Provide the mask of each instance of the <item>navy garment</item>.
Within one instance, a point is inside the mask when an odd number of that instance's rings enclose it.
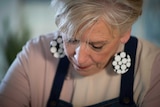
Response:
[[[131,58],[131,68],[130,66],[129,71],[124,74],[122,74],[121,79],[120,96],[117,98],[109,100],[96,104],[88,106],[86,107],[137,107],[133,99],[133,91],[134,75],[134,71],[135,59],[137,47],[137,38],[133,37],[132,36],[126,44],[124,50],[127,54],[129,54]],[[63,84],[65,77],[68,71],[69,63],[67,57],[65,57],[60,60],[57,70],[53,84],[51,92],[47,105],[47,107],[72,107],[74,106],[70,103],[63,101],[59,99]]]

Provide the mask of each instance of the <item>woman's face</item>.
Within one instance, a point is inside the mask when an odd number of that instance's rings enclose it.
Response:
[[[120,44],[120,39],[121,39],[119,35],[116,35],[114,38],[113,36],[106,25],[102,20],[98,20],[94,25],[84,32],[84,34],[80,37],[76,36],[67,40],[63,39],[64,41],[64,48],[67,56],[73,65],[76,71],[81,75],[86,76],[91,75],[100,71],[105,68],[107,64],[112,57],[116,52]]]

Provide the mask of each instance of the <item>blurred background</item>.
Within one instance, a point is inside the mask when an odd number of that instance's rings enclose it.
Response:
[[[51,32],[56,30],[58,28],[55,26],[54,19],[54,12],[50,5],[51,0],[0,0],[0,80],[2,79],[8,68],[16,56],[16,55],[22,48],[22,47],[26,42],[28,40],[37,36]],[[160,0],[144,0],[143,10],[143,14],[142,15],[139,19],[133,26],[132,34],[138,37],[143,38],[148,40],[156,45],[160,46]]]

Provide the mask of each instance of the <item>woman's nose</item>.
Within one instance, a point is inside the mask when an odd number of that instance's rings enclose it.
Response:
[[[84,64],[87,60],[88,57],[87,46],[86,46],[83,44],[79,45],[75,50],[75,52],[74,57],[78,64],[80,65],[84,65]]]

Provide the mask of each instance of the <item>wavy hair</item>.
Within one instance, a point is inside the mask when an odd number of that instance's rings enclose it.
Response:
[[[117,29],[120,34],[122,34],[130,29],[133,24],[141,14],[142,12],[142,6],[143,0],[54,0],[52,1],[52,5],[55,9],[56,7],[56,17],[55,22],[60,31],[61,31],[69,36],[77,35],[82,35],[82,34],[86,29],[90,27],[97,22],[97,20],[101,19],[105,21],[107,26],[110,28],[110,31]]]

